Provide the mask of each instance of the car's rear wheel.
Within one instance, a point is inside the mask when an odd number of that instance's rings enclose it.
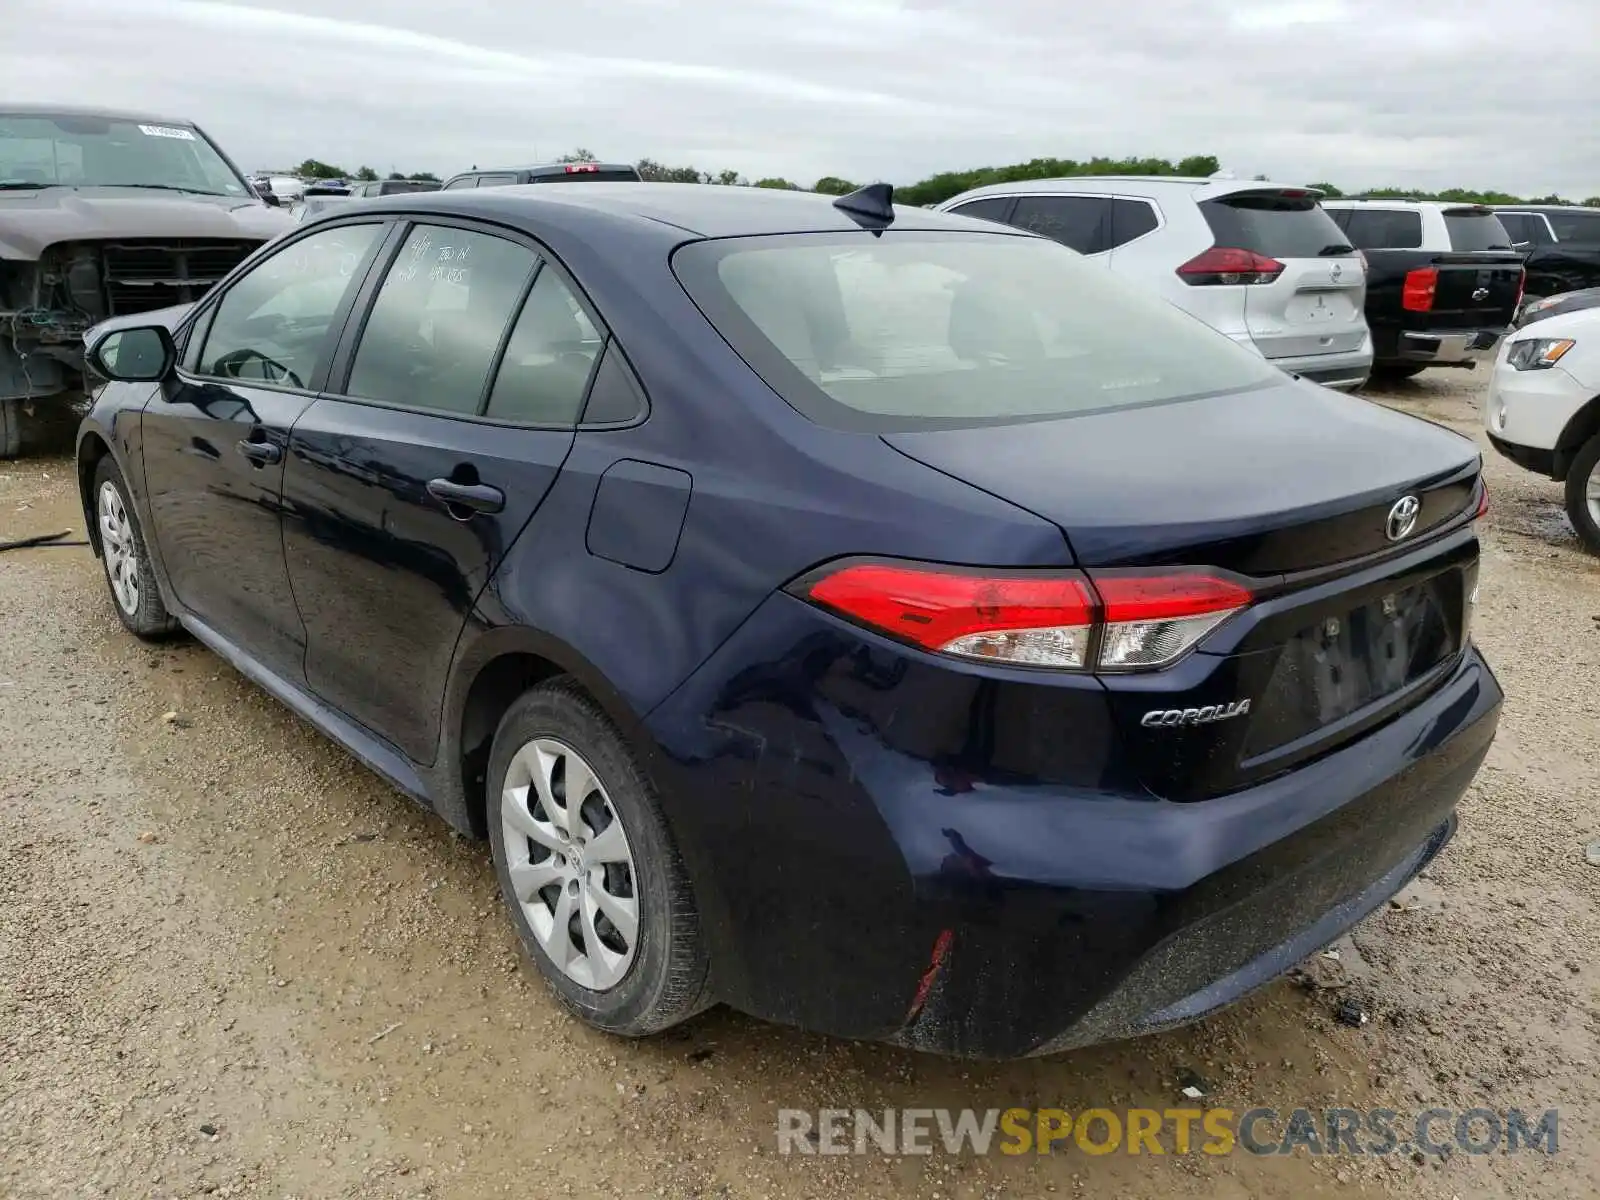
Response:
[[[1565,482],[1565,497],[1568,516],[1584,547],[1592,554],[1600,556],[1600,433],[1586,443],[1572,461]]]
[[[514,924],[537,967],[564,1004],[589,1025],[617,1035],[642,1037],[678,1024],[708,1005],[707,968],[690,881],[652,788],[619,732],[598,705],[570,679],[544,684],[521,697],[503,717],[493,742],[488,775],[488,822],[495,870]]]
[[[126,628],[141,639],[156,640],[174,633],[179,624],[168,612],[160,595],[141,530],[124,481],[113,459],[108,455],[99,461],[94,476],[94,505],[102,553],[101,557],[115,611]]]

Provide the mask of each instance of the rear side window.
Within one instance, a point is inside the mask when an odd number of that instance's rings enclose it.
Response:
[[[1149,201],[1121,198],[1112,200],[1111,247],[1123,245],[1156,229],[1158,221],[1154,208]]]
[[[568,426],[577,422],[592,369],[604,340],[556,269],[543,267],[519,314],[489,399],[487,416],[526,424]]]
[[[442,190],[458,190],[471,188],[475,187],[477,181],[475,176],[466,176],[450,180],[444,184]]]
[[[886,431],[993,424],[1166,402],[1267,384],[1283,378],[1274,366],[1152,294],[1045,240],[981,233],[890,232],[873,239],[861,234],[803,234],[694,242],[677,251],[672,264],[684,286],[728,341],[766,382],[806,417],[839,428]]]
[[[959,206],[951,210],[952,214],[967,217],[1003,222],[1008,209],[1013,202],[1013,198],[1009,196],[983,197]]]
[[[1586,211],[1563,212],[1547,214],[1558,239],[1563,242],[1576,242],[1594,244],[1600,243],[1600,212]]]
[[[1243,249],[1274,259],[1312,258],[1348,253],[1352,242],[1313,197],[1279,192],[1247,192],[1201,202],[1198,206],[1213,233],[1218,247]]]
[[[1514,243],[1523,244],[1540,244],[1549,240],[1545,233],[1542,220],[1532,214],[1518,213],[1498,213],[1497,216]]]
[[[1040,234],[1083,254],[1095,254],[1109,249],[1111,245],[1110,230],[1111,201],[1105,197],[1071,196],[1025,196],[1018,199],[1016,208],[1007,222],[1016,227]]]
[[[1359,249],[1419,249],[1422,244],[1422,225],[1420,212],[1413,210],[1359,208],[1347,210],[1348,220],[1344,227],[1350,241]]]
[[[420,225],[413,227],[378,292],[361,335],[346,390],[349,395],[402,406],[464,414],[478,412],[489,373],[507,327],[525,291],[537,259],[530,249],[502,238],[452,227]]]
[[[514,173],[491,173],[477,176],[477,187],[481,188],[486,187],[512,185],[518,183],[518,176]]]
[[[1457,251],[1511,250],[1512,238],[1496,214],[1482,210],[1446,210],[1443,214],[1452,249]]]

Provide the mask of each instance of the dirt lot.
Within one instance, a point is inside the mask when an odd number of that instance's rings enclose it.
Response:
[[[1584,845],[1599,838],[1600,565],[1582,555],[1558,508],[1558,490],[1489,455],[1492,495],[1477,633],[1509,694],[1499,740],[1464,805],[1457,839],[1400,907],[1378,913],[1315,968],[1333,991],[1284,982],[1201,1026],[1139,1042],[1017,1064],[982,1067],[810,1036],[716,1011],[655,1042],[625,1045],[588,1032],[566,1017],[522,958],[500,909],[486,848],[454,836],[194,643],[148,649],[120,631],[98,565],[82,547],[0,555],[0,1188],[6,1196],[484,1197],[504,1194],[762,1198],[888,1196],[1302,1197],[1308,1194],[1593,1197],[1600,1186],[1600,868],[1585,864]],[[773,1128],[778,1107],[1174,1107],[1185,1071],[1199,1073],[1210,1103],[1229,1107],[1560,1108],[1560,1153],[1437,1160],[1085,1155],[898,1158],[778,1156]],[[65,457],[0,465],[0,538],[81,526]],[[1435,371],[1381,399],[1474,433],[1476,379]],[[1359,1000],[1372,1021],[1352,1029],[1331,1016],[1341,998]]]

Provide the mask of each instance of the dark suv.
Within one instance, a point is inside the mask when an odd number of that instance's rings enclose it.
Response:
[[[444,183],[442,190],[455,190],[526,184],[566,182],[613,182],[642,181],[639,173],[633,165],[593,162],[574,162],[466,172],[452,177]]]
[[[139,637],[183,628],[455,827],[487,838],[510,917],[538,968],[570,1009],[598,1028],[634,1036],[661,1030],[715,1001],[817,1030],[981,1057],[1043,1052],[1190,1021],[1272,979],[1382,904],[1439,852],[1496,728],[1502,693],[1470,638],[1484,497],[1476,443],[1438,426],[1287,376],[1258,355],[1050,240],[990,222],[892,206],[881,186],[837,199],[761,189],[636,183],[407,195],[345,205],[287,235],[194,306],[101,326],[90,353],[112,379],[80,431],[77,477],[117,616]]]

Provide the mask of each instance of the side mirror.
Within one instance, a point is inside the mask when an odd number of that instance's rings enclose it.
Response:
[[[175,366],[176,350],[171,333],[165,326],[149,326],[114,330],[97,338],[89,347],[86,357],[90,367],[105,378],[121,382],[157,382],[165,378]]]
[[[274,193],[270,191],[265,191],[260,194],[262,199],[267,206],[272,207],[280,207],[282,203],[281,199]]]

